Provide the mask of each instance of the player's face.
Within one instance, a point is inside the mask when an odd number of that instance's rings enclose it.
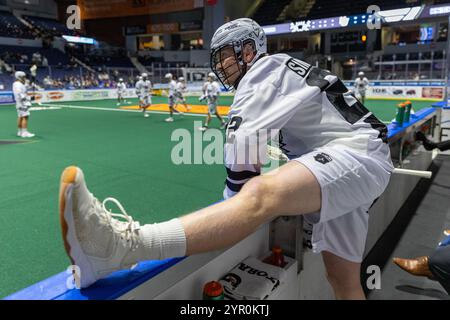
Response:
[[[240,75],[240,70],[235,54],[234,49],[230,46],[222,49],[217,52],[215,59],[214,59],[216,63],[215,67],[217,71],[220,75],[223,82],[227,85],[233,86]]]

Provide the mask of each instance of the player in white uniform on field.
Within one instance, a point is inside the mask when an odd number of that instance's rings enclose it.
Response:
[[[209,73],[207,78],[207,82],[204,83],[203,88],[203,95],[199,99],[200,101],[207,100],[208,108],[208,113],[207,117],[203,126],[198,129],[205,132],[208,129],[210,120],[211,120],[213,114],[215,114],[221,123],[221,130],[226,126],[226,122],[223,119],[218,112],[217,107],[218,96],[220,95],[220,87],[219,82],[215,81],[216,77],[214,73]]]
[[[301,215],[314,224],[312,240],[315,252],[321,252],[329,281],[338,299],[365,299],[360,280],[360,266],[363,256],[368,226],[368,209],[383,192],[388,183],[393,168],[388,144],[386,127],[355,98],[335,75],[284,54],[267,55],[266,37],[262,28],[251,19],[244,18],[228,22],[217,30],[211,42],[212,68],[224,86],[236,89],[234,101],[231,107],[225,147],[225,162],[228,174],[224,196],[226,200],[180,218],[157,224],[140,225],[122,210],[125,222],[118,222],[88,190],[81,169],[74,167],[67,168],[62,175],[60,196],[63,237],[69,256],[81,270],[81,286],[85,287],[115,270],[126,268],[141,260],[158,259],[196,254],[228,247],[243,239],[266,223],[281,215]],[[268,174],[260,175],[267,141],[263,136],[280,139],[280,147],[291,160]],[[260,157],[248,158],[244,153],[253,151],[257,146],[261,149]],[[256,135],[259,139],[244,139]],[[96,226],[90,221],[99,221]]]
[[[144,116],[145,117],[149,117],[148,113],[147,112],[147,108],[151,106],[152,101],[151,100],[151,92],[152,86],[151,81],[147,79],[147,75],[148,74],[144,73],[140,76],[142,77],[136,84],[136,93],[139,99],[139,105],[143,112]]]
[[[183,113],[177,110],[175,105],[176,101],[176,96],[177,84],[175,80],[174,81],[173,76],[170,72],[165,75],[165,78],[168,82],[169,86],[168,97],[168,102],[170,115],[169,118],[165,119],[166,122],[174,122],[173,115],[174,112],[178,114],[182,115]]]
[[[16,102],[16,106],[18,117],[18,129],[17,136],[24,138],[30,138],[35,136],[35,134],[28,132],[28,122],[30,114],[29,108],[31,107],[31,102],[34,97],[32,97],[27,94],[26,75],[23,71],[16,71],[15,74],[16,81],[14,82],[12,87],[14,98]]]
[[[176,104],[175,108],[179,103],[183,104],[186,109],[186,111],[190,111],[191,109],[191,107],[187,105],[186,99],[185,99],[184,95],[187,91],[187,89],[184,77],[180,77],[179,76],[178,81],[176,84],[175,96],[176,100]]]
[[[363,105],[365,102],[366,92],[369,86],[369,81],[364,75],[364,71],[363,73],[362,71],[358,73],[358,78],[355,79],[354,88],[356,98],[358,98],[362,103]]]
[[[125,99],[124,98],[126,91],[126,85],[121,77],[119,80],[117,84],[117,97],[118,99],[117,106],[121,105],[122,103],[126,103]]]

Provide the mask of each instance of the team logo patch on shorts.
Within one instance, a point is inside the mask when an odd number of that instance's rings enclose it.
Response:
[[[314,156],[314,159],[318,162],[325,164],[332,161],[332,157],[327,154],[322,152]]]

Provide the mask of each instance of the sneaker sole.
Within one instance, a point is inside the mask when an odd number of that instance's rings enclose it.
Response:
[[[72,209],[71,205],[67,207],[67,203],[71,203],[71,199],[67,199],[68,193],[76,181],[77,176],[80,169],[74,166],[70,166],[64,170],[61,177],[59,195],[59,209],[60,221],[65,250],[73,265],[77,265],[81,271],[79,283],[82,289],[88,286],[97,280],[94,275],[91,265],[87,259],[75,234],[74,233],[75,227]]]

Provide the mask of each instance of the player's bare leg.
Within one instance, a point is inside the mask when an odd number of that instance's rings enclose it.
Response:
[[[18,131],[17,136],[19,136],[19,138],[22,134],[22,117],[19,117],[17,123]]]
[[[187,111],[190,111],[191,109],[191,107],[187,105],[187,103],[185,99],[183,98],[182,102],[184,107],[185,107],[186,112]]]
[[[203,126],[198,129],[201,131],[206,131],[208,129],[211,118],[211,116],[209,112],[205,120],[205,122]]]
[[[310,213],[320,210],[321,204],[321,193],[319,184],[313,174],[303,165],[297,162],[289,162],[271,174],[256,177],[248,181],[237,195],[227,200],[180,218],[185,230],[187,247],[187,255],[195,254],[228,247],[238,242],[248,236],[264,223],[270,221],[280,215],[294,215]]]
[[[224,129],[226,125],[226,123],[223,118],[222,118],[217,110],[216,110],[215,114],[221,123],[221,127],[219,128]]]
[[[22,129],[21,132],[23,133],[19,136],[26,138],[31,138],[35,136],[35,135],[29,132],[28,129],[28,116],[26,116],[21,118],[21,125],[20,125]]]
[[[349,261],[327,251],[323,251],[322,255],[327,274],[327,278],[333,289],[336,299],[355,300],[365,300],[365,295],[361,286],[360,275],[361,264]]]
[[[144,117],[147,117],[145,118],[149,117],[149,113],[148,115],[147,110],[149,107],[149,105],[145,105],[143,108]]]
[[[170,114],[169,118],[165,119],[166,122],[173,122],[173,106],[169,105],[169,116]]]
[[[60,197],[60,214],[62,223],[63,237],[68,255],[79,265],[84,263],[89,279],[83,279],[85,287],[115,270],[120,270],[138,261],[196,254],[230,247],[250,235],[260,226],[281,215],[294,215],[305,214],[319,211],[321,207],[321,189],[315,177],[303,164],[292,161],[267,174],[250,179],[236,196],[222,202],[170,221],[153,225],[145,225],[135,230],[136,222],[126,215],[128,222],[116,222],[111,218],[102,218],[109,215],[105,210],[97,205],[95,211],[91,211],[90,201],[98,202],[88,190],[80,170],[72,167],[66,169],[62,177]],[[359,264],[355,264],[330,254],[324,253],[324,259],[327,269],[328,277],[338,298],[364,298],[359,282]],[[69,236],[78,232],[83,235],[84,239],[91,237],[101,240],[106,248],[110,248],[109,241],[115,241],[115,251],[111,256],[111,265],[105,265],[105,259],[100,259],[102,268],[97,265],[93,270],[89,269],[99,260],[97,256],[105,256],[102,246],[88,247],[92,252],[89,256],[78,248],[91,244],[91,240],[84,242]],[[69,228],[66,221],[73,221],[74,217],[78,221],[88,221],[83,225]],[[92,215],[99,217],[102,225],[95,227],[89,222]],[[76,257],[70,249],[70,240],[75,241]],[[104,240],[101,232],[106,232],[104,238],[116,240]],[[107,224],[111,223],[113,235]],[[132,239],[131,243],[125,242],[128,238]],[[126,240],[121,238],[126,235]]]
[[[173,110],[176,114],[181,115],[184,113],[180,111],[177,109],[178,104],[176,104],[173,108]]]

